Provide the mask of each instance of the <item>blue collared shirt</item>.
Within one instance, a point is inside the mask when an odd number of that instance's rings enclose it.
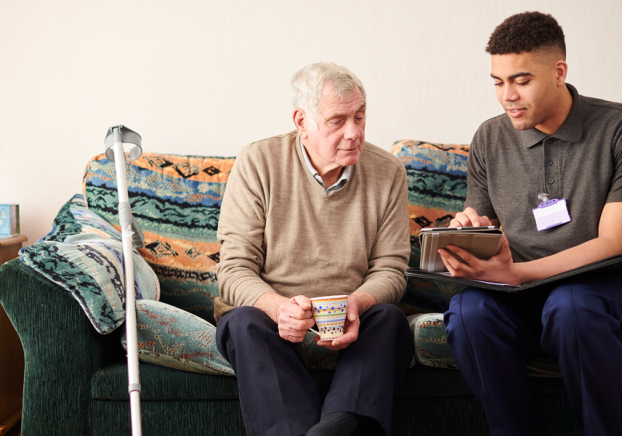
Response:
[[[352,166],[346,166],[343,171],[341,177],[337,180],[338,181],[327,189],[323,181],[323,180],[315,168],[314,168],[309,159],[305,147],[300,140],[300,145],[305,162],[309,170],[313,176],[318,182],[325,190],[327,195],[329,195],[341,189],[345,185],[349,178],[351,174]]]

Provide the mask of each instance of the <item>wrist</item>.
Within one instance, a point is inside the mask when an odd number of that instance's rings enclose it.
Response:
[[[272,320],[278,324],[279,315],[281,306],[289,300],[287,298],[282,296],[275,292],[266,292],[259,297],[253,305],[255,307],[261,310],[269,316]]]
[[[376,298],[370,294],[366,292],[362,291],[356,291],[350,295],[356,302],[358,314],[359,317],[367,311],[371,307],[376,304],[378,304]]]
[[[527,282],[532,281],[530,278],[530,269],[527,262],[522,263],[513,263],[514,274],[512,275],[514,278],[514,283],[509,284],[516,285],[520,285]]]

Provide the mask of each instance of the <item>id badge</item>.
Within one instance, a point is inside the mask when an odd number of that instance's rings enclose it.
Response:
[[[567,223],[571,221],[571,218],[568,211],[566,199],[552,199],[542,203],[536,208],[532,210],[537,226],[537,231],[541,231]]]

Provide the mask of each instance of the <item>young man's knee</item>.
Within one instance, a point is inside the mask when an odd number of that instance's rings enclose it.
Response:
[[[500,323],[505,317],[502,309],[496,300],[494,295],[488,291],[475,288],[467,288],[462,292],[454,296],[451,301],[449,309],[444,315],[444,319],[448,336],[456,329],[468,328],[469,332],[474,333],[480,332],[484,333],[489,331],[494,326]]]
[[[584,333],[590,336],[591,329],[586,327],[593,322],[600,322],[608,315],[612,313],[614,304],[608,296],[600,293],[585,283],[570,283],[558,287],[552,291],[547,300],[542,313],[542,321],[545,331],[551,332],[556,331],[560,333],[569,331],[573,331],[580,335]]]

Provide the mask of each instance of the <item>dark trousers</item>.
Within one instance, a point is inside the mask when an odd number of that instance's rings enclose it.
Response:
[[[537,414],[533,395],[529,387],[525,364],[527,359],[547,355],[558,361],[572,408],[582,422],[586,436],[622,435],[622,350],[621,333],[622,311],[622,278],[613,276],[575,278],[544,288],[538,288],[532,292],[511,294],[472,288],[467,289],[453,298],[445,318],[448,341],[453,350],[457,363],[469,385],[484,407],[492,435],[496,436],[517,435],[523,436],[543,434]]]
[[[251,435],[303,435],[325,415],[339,411],[347,411],[375,419],[389,436],[391,423],[393,398],[409,367],[414,351],[414,340],[403,312],[394,305],[375,305],[362,315],[358,340],[339,352],[339,361],[330,389],[322,406],[318,390],[297,352],[297,345],[284,340],[279,336],[277,324],[262,311],[252,307],[243,307],[235,309],[225,315],[218,324],[216,337],[219,351],[231,363],[238,380],[240,403],[247,433]]]

